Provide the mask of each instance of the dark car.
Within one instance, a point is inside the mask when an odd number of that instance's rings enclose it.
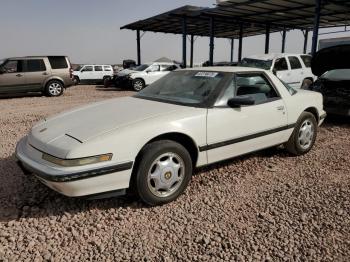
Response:
[[[319,77],[312,87],[313,90],[322,93],[324,98],[324,108],[327,113],[332,114],[350,116],[350,59],[349,61],[350,53],[350,45],[341,45],[322,49],[316,53],[312,60],[312,70],[313,74]]]

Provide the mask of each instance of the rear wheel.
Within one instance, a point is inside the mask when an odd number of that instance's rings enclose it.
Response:
[[[64,90],[64,86],[63,86],[62,82],[61,82],[57,80],[52,80],[47,83],[45,91],[46,95],[52,97],[56,97],[62,95]]]
[[[142,201],[150,205],[157,205],[167,203],[175,200],[178,196],[184,192],[192,176],[192,161],[189,153],[183,146],[175,142],[167,140],[153,142],[146,146],[141,153],[141,158],[136,175],[136,191]]]
[[[75,76],[73,80],[74,84],[74,85],[78,85],[80,82],[80,81],[79,77]]]
[[[306,153],[310,151],[314,144],[317,136],[317,122],[314,115],[308,112],[303,112],[300,117],[292,134],[288,142],[285,144],[287,151],[295,155],[301,155]]]
[[[133,80],[132,84],[133,90],[138,92],[142,90],[145,86],[145,83],[143,79],[136,79],[134,80]]]
[[[111,82],[111,77],[104,77],[103,80],[103,84],[105,88],[108,88],[110,86]]]

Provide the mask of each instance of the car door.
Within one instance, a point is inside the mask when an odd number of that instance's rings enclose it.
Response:
[[[298,57],[296,56],[288,56],[288,60],[290,65],[291,71],[291,77],[289,82],[286,83],[295,88],[300,88],[302,84],[302,82],[304,78],[304,72],[300,61]]]
[[[93,70],[93,66],[84,66],[81,71],[80,79],[81,81],[85,81],[94,79],[93,76],[94,72]]]
[[[256,73],[252,73],[236,74],[213,108],[208,108],[207,123],[207,146],[201,149],[207,151],[208,162],[211,163],[240,155],[257,150],[280,144],[283,142],[283,135],[282,131],[287,128],[287,117],[285,105],[280,95],[266,74],[261,71]],[[254,105],[246,106],[242,106],[239,108],[230,108],[227,104],[228,99],[237,96],[251,96],[255,101]]]
[[[144,78],[146,85],[147,85],[151,84],[159,79],[165,75],[164,73],[160,71],[160,65],[158,64],[153,64],[146,70],[146,74]]]
[[[94,72],[93,76],[94,78],[92,79],[97,80],[102,80],[104,75],[103,68],[103,66],[96,66],[98,65],[94,66]]]
[[[1,72],[0,75],[0,93],[10,93],[23,92],[26,90],[27,86],[26,78],[26,74],[23,69],[24,69],[24,64],[23,60],[18,59],[16,60],[11,60],[13,59],[6,61],[2,66]]]
[[[25,88],[29,91],[38,91],[42,90],[43,84],[45,81],[49,76],[50,72],[48,68],[45,64],[44,59],[29,59],[25,60],[25,70],[27,82],[27,87]]]

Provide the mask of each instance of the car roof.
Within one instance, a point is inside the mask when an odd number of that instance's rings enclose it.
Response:
[[[10,60],[25,59],[30,59],[34,58],[41,59],[49,57],[63,57],[67,58],[67,56],[63,55],[51,55],[47,56],[29,56],[17,57],[13,57],[5,58],[5,60]]]
[[[289,56],[297,56],[306,55],[308,54],[304,54],[286,53],[272,53],[268,54],[260,54],[248,56],[244,57],[246,58],[262,60],[272,60],[278,58]]]
[[[245,67],[229,66],[223,67],[219,66],[221,67],[203,67],[189,68],[178,70],[181,71],[189,70],[194,71],[206,71],[225,72],[233,72],[231,73],[238,72],[266,72],[266,70],[262,69],[255,68],[251,67]]]

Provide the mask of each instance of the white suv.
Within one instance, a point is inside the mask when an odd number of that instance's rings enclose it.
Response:
[[[84,66],[80,66],[73,72],[75,85],[76,84],[83,83],[102,83],[107,80],[112,78],[114,73],[111,65],[82,65]]]
[[[145,86],[149,85],[166,75],[170,72],[179,68],[179,66],[174,63],[157,62],[151,63],[143,64],[139,66],[132,69],[127,69],[123,70],[116,75],[113,81],[116,86],[129,86],[131,85],[134,90],[138,91],[142,90]]]
[[[242,60],[239,64],[241,66],[262,68],[268,70],[273,71],[282,81],[295,88],[299,88],[308,89],[313,82],[317,78],[312,74],[311,67],[311,56],[303,54],[289,54],[281,53],[279,54],[272,54],[256,55],[247,57]]]

